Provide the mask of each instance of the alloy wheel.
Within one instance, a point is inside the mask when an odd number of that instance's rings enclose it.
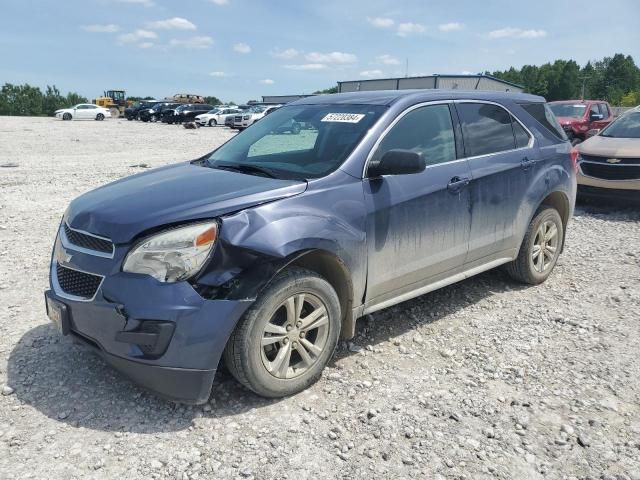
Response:
[[[539,226],[534,239],[531,255],[532,264],[538,273],[542,273],[549,269],[553,264],[558,254],[558,248],[559,242],[558,229],[556,225],[553,221],[545,221]]]
[[[299,293],[288,298],[280,304],[266,324],[261,339],[261,357],[264,366],[270,374],[279,379],[291,379],[303,374],[316,363],[328,343],[329,327],[329,319],[326,306],[318,297],[309,293]]]

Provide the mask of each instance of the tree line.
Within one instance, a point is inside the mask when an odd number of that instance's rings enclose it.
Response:
[[[70,92],[65,95],[61,94],[57,87],[48,85],[43,93],[39,87],[35,87],[28,84],[20,85],[15,85],[7,83],[0,88],[0,115],[24,115],[28,116],[49,115],[53,114],[56,110],[80,103],[87,103],[87,99],[79,94],[74,92]]]
[[[615,106],[635,106],[640,104],[640,71],[631,56],[617,53],[611,57],[605,57],[601,60],[587,62],[585,66],[581,67],[573,60],[556,60],[552,63],[546,63],[540,66],[526,65],[519,69],[512,67],[507,70],[484,73],[524,86],[526,92],[543,96],[549,101],[569,99],[594,99],[605,100]]]

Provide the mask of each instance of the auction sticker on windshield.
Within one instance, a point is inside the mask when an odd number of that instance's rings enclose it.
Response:
[[[332,122],[353,123],[357,123],[366,116],[364,114],[346,113],[329,113],[323,117],[321,121],[324,122]]]

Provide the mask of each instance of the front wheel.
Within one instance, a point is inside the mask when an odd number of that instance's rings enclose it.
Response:
[[[556,209],[544,206],[538,211],[529,225],[523,241],[517,258],[506,266],[507,271],[511,277],[523,283],[535,285],[543,282],[548,278],[556,263],[563,245],[564,229],[561,217]]]
[[[300,392],[318,380],[323,370],[335,351],[341,327],[341,316],[339,299],[334,289],[326,280],[310,270],[294,267],[284,271],[267,287],[237,325],[227,344],[224,354],[225,364],[234,377],[243,385],[260,395],[273,398],[287,396]]]
[[[64,113],[62,117],[63,120],[67,121],[72,119],[72,115],[69,113]]]
[[[214,119],[210,119],[208,123],[209,126],[212,127],[216,126],[217,124],[216,120]]]

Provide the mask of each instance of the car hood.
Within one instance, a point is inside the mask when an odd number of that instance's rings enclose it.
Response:
[[[565,117],[559,116],[561,117],[556,117],[557,121],[562,125],[573,124],[571,123],[581,122],[583,118],[569,117]]]
[[[588,155],[611,157],[640,158],[640,139],[632,138],[614,138],[597,135],[579,144],[578,148],[581,153]]]
[[[142,232],[159,226],[200,219],[211,218],[260,204],[303,193],[308,185],[301,181],[274,179],[205,167],[192,163],[180,163],[124,178],[84,194],[72,201],[65,215],[65,219],[72,228],[82,230],[109,238],[116,244],[127,243]]]

